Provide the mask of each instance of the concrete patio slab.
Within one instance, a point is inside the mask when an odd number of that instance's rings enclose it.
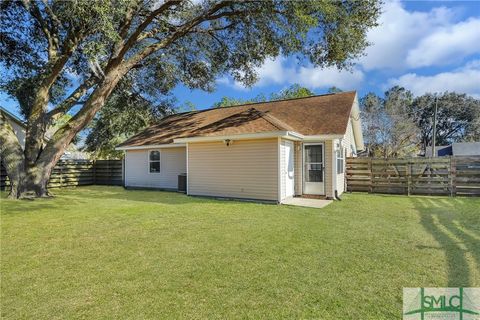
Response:
[[[306,207],[317,208],[322,208],[334,201],[332,200],[316,199],[308,198],[296,197],[292,197],[294,198],[290,198],[283,201],[282,204],[289,205]]]

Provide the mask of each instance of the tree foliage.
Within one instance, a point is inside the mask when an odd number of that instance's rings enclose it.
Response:
[[[256,103],[261,102],[281,100],[288,99],[301,98],[311,96],[316,94],[309,89],[298,84],[294,84],[287,88],[277,93],[272,93],[268,99],[264,94],[260,94],[255,97],[250,99],[234,98],[225,96],[221,98],[221,100],[215,103],[214,103],[213,107],[225,107],[238,105],[250,103]]]
[[[362,121],[364,132],[370,155],[380,157],[409,156],[425,153],[426,148],[432,144],[433,122],[433,117],[436,100],[435,95],[429,93],[416,97],[409,91],[400,87],[394,87],[385,92],[385,98],[380,97],[373,93],[369,93],[361,99]],[[437,132],[436,137],[437,145],[445,145],[455,142],[479,140],[480,132],[480,101],[464,94],[450,92],[446,92],[437,96],[438,113],[437,118]]]

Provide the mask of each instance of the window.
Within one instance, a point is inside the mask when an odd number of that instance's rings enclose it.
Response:
[[[160,151],[150,151],[149,158],[149,172],[152,173],[159,173],[160,171]]]
[[[343,174],[344,172],[344,152],[343,148],[339,148],[336,152],[337,164],[337,174]]]

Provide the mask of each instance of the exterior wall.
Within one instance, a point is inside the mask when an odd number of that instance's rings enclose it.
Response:
[[[126,151],[125,158],[125,187],[142,187],[166,189],[178,189],[178,175],[186,172],[186,147],[176,147],[174,148],[151,149],[139,150],[132,150]],[[149,152],[154,150],[160,151],[160,173],[149,173]]]
[[[279,172],[280,176],[281,199],[282,201],[288,196],[286,191],[287,187],[287,182],[286,173],[288,170],[287,166],[287,162],[285,146],[287,143],[291,143],[293,150],[292,149],[293,155],[293,164],[294,186],[294,191],[293,195],[295,195],[296,184],[298,179],[295,170],[295,164],[296,146],[294,141],[284,139],[280,139],[280,168]],[[290,193],[289,197],[293,196]]]
[[[352,120],[350,119],[348,123],[347,129],[346,133],[342,139],[342,146],[344,154],[344,169],[342,174],[337,174],[336,183],[336,188],[339,196],[345,191],[346,167],[345,168],[346,161],[345,157],[351,157],[356,153],[354,136],[353,133]]]
[[[285,141],[284,139],[280,139],[279,141],[280,145],[279,154],[280,162],[279,160],[280,166],[279,172],[280,190],[281,200],[285,199],[286,195],[285,188],[286,190],[286,178],[284,173],[286,164],[286,160],[284,146]]]
[[[328,140],[324,142],[325,148],[325,165],[324,163],[325,169],[325,193],[326,197],[333,197],[334,195],[333,180],[333,170],[334,150],[334,145],[333,140]]]
[[[295,196],[299,196],[303,194],[303,143],[299,141],[296,141],[294,145],[295,150],[294,155],[294,165],[295,185]]]
[[[7,116],[8,121],[12,127],[13,130],[18,139],[20,144],[22,147],[23,149],[25,146],[25,141],[26,133],[25,129],[16,122],[11,120]]]
[[[279,192],[278,188],[279,176],[279,139],[242,140],[234,141],[230,146],[226,146],[222,141],[212,142],[188,143],[188,195],[197,195],[279,201]]]

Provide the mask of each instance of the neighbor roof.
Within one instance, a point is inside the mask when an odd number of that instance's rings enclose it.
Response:
[[[305,135],[345,134],[352,107],[356,96],[356,91],[347,92],[284,100],[249,104],[196,111],[171,115],[164,118],[157,124],[153,125],[122,143],[118,147],[127,147],[166,144],[172,143],[174,139],[183,138],[245,134],[278,131],[293,131]]]
[[[25,122],[18,117],[12,113],[8,111],[8,110],[1,106],[0,107],[0,112],[4,113],[5,115],[13,121],[17,123],[19,125],[24,128],[26,127]]]

